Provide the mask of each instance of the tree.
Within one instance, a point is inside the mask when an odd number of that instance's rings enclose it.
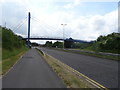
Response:
[[[52,46],[52,47],[63,48],[63,43],[58,41],[56,42],[54,42]]]
[[[2,30],[2,48],[9,50],[19,49],[25,46],[26,44],[26,43],[23,39],[22,41],[22,37],[17,35],[12,32],[12,30],[2,27],[1,26]]]
[[[68,38],[70,39],[66,39],[64,42],[65,49],[66,48],[72,48],[74,43],[72,38]]]
[[[46,47],[52,47],[52,40],[51,42],[47,41],[45,44]]]
[[[34,42],[30,44],[33,46],[39,46],[39,44]]]

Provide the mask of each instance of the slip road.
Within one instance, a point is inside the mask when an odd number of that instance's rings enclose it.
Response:
[[[108,88],[118,88],[118,61],[111,60],[99,58],[90,56],[86,56],[84,55],[71,53],[55,50],[44,48],[39,48],[46,53],[47,53],[52,56],[58,59],[64,63],[68,65],[81,73],[82,73],[92,79],[96,81],[104,86]]]
[[[62,81],[57,75],[49,66],[42,58],[39,54],[36,49],[32,49],[28,51],[15,65],[2,79],[2,88],[64,88],[66,87],[63,83]]]

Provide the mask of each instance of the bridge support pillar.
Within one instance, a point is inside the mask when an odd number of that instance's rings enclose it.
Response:
[[[30,47],[30,20],[31,16],[29,11],[28,16],[28,47]]]

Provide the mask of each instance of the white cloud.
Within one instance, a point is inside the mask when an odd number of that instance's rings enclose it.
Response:
[[[72,33],[71,32],[71,36],[75,37],[73,38],[78,38],[84,40],[94,40],[100,35],[106,35],[113,32],[118,32],[118,11],[116,10],[114,11],[102,16],[103,15],[98,15],[87,17],[79,17],[79,19],[75,20],[74,20],[73,24],[73,28],[71,28],[75,31]]]
[[[80,0],[76,0],[72,2],[71,2],[64,6],[66,8],[68,8],[68,10],[66,11],[61,11],[59,10],[55,12],[51,13],[49,13],[49,12],[51,5],[54,5],[54,2],[48,3],[40,7],[38,6],[40,5],[35,5],[41,3],[41,1],[37,0],[38,2],[39,3],[35,3],[31,0],[30,1],[26,0],[23,2],[20,1],[22,0],[11,0],[14,2],[10,2],[8,1],[9,3],[5,3],[6,1],[4,1],[3,14],[3,24],[5,20],[10,28],[17,25],[18,23],[18,21],[20,21],[26,17],[29,10],[31,12],[31,16],[38,17],[37,22],[33,22],[35,21],[31,20],[31,36],[44,36],[59,37],[63,37],[62,32],[63,34],[63,29],[61,25],[63,23],[67,23],[67,25],[65,28],[65,37],[71,37],[75,39],[88,40],[94,40],[100,35],[106,35],[113,32],[118,32],[118,11],[116,10],[108,13],[104,15],[84,16],[76,16],[74,12],[69,10],[69,8],[73,8],[74,7],[78,5],[80,5]],[[16,33],[22,34],[22,35],[27,33],[27,28],[25,25],[27,25],[27,22],[26,24],[18,30],[17,31]]]
[[[80,0],[75,0],[71,2],[70,2],[62,7],[66,8],[64,9],[68,9],[73,8],[78,5],[80,4]]]

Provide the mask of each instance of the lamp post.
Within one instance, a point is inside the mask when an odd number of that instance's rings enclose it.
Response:
[[[64,27],[68,24],[61,24],[63,27],[63,50],[64,48],[64,30],[65,28]]]

